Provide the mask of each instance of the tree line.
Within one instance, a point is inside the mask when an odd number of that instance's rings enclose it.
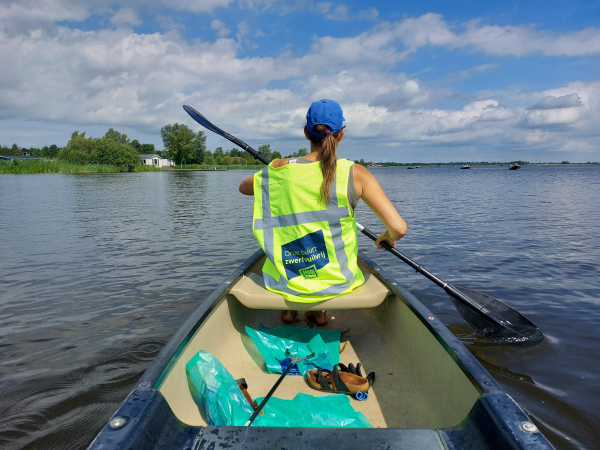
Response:
[[[0,155],[28,156],[36,156],[48,159],[55,159],[73,164],[103,164],[117,166],[120,171],[132,171],[136,165],[140,164],[140,154],[156,154],[172,158],[176,165],[185,164],[214,165],[257,165],[262,164],[245,151],[236,148],[226,149],[218,147],[213,151],[208,150],[206,146],[206,136],[203,131],[195,132],[184,124],[175,123],[167,125],[161,128],[161,136],[164,146],[164,151],[157,151],[153,144],[144,144],[136,140],[130,140],[128,136],[111,128],[100,138],[87,137],[85,132],[74,131],[67,144],[62,148],[55,145],[51,146],[24,148],[14,144],[10,147],[0,145]],[[272,150],[269,144],[258,146],[257,151],[270,160],[282,158],[281,152]],[[307,148],[302,148],[297,151],[284,157],[294,157],[303,156],[308,153]]]
[[[206,136],[203,131],[195,132],[190,128],[184,124],[176,123],[164,126],[161,130],[161,135],[165,149],[164,154],[172,158],[176,165],[185,164],[214,165],[233,165],[237,164],[246,165],[252,165],[263,164],[253,157],[246,151],[235,148],[225,150],[221,147],[218,147],[213,151],[208,150],[206,146]],[[282,158],[281,152],[271,150],[270,144],[266,144],[258,147],[257,152],[270,160]],[[308,152],[306,148],[301,148],[296,152],[284,157],[296,157],[306,155]]]

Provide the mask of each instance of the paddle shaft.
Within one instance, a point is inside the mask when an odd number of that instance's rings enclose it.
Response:
[[[485,315],[498,325],[501,326],[505,326],[505,321],[488,309],[471,300],[471,299],[453,287],[437,277],[409,258],[394,248],[393,248],[386,242],[382,240],[381,244],[385,249],[413,268],[416,272],[421,274],[445,290],[448,294],[453,296],[469,306]],[[375,241],[377,240],[378,236],[361,225],[357,223],[357,228],[365,235]]]
[[[265,397],[249,419],[244,426],[250,426],[253,421],[273,394],[294,365],[291,361],[286,369],[273,387]]]

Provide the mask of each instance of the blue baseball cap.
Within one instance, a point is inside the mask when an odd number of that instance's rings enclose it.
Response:
[[[306,115],[307,129],[309,133],[316,137],[323,138],[329,133],[318,134],[312,129],[316,125],[328,125],[332,133],[338,133],[345,127],[344,122],[343,112],[340,106],[337,102],[328,99],[324,99],[319,101],[312,103]]]

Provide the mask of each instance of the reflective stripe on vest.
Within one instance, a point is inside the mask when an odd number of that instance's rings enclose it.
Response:
[[[324,289],[309,294],[290,288],[288,279],[280,273],[279,281],[269,274],[263,271],[263,275],[266,286],[271,289],[296,296],[301,296],[309,301],[311,297],[318,297],[311,301],[319,301],[318,296],[332,296],[340,294],[348,290],[360,279],[361,283],[364,279],[359,269],[356,270],[357,274],[353,274],[348,265],[348,259],[343,238],[343,230],[341,220],[345,218],[353,218],[347,206],[340,206],[337,194],[337,174],[331,185],[330,191],[331,199],[330,203],[325,210],[310,211],[273,216],[271,210],[271,196],[269,190],[269,165],[260,171],[261,179],[261,188],[262,218],[254,218],[254,231],[263,231],[263,247],[266,255],[273,264],[276,260],[274,245],[274,229],[282,227],[287,227],[320,222],[327,222],[337,262],[340,268],[341,275],[345,278],[344,282],[332,285]],[[347,161],[338,166],[345,165],[341,170],[349,170]]]

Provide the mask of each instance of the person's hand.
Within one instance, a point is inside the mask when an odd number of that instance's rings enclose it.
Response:
[[[383,241],[390,245],[391,246],[389,247],[396,248],[396,241],[401,238],[401,236],[396,238],[394,240],[387,229],[384,233],[380,234],[375,243],[378,249],[383,249],[385,250],[381,243]]]

